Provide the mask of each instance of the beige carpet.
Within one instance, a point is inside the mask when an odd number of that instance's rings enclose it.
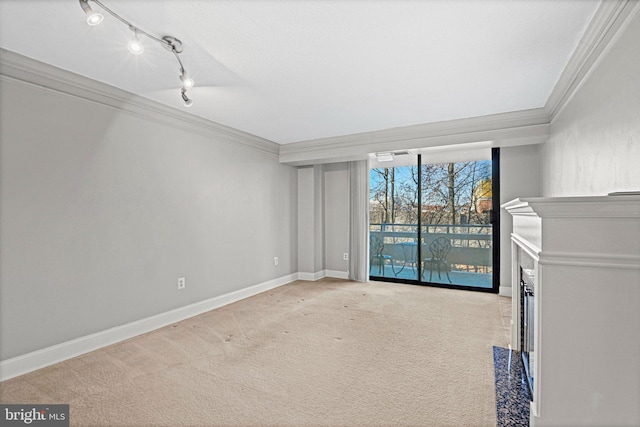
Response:
[[[452,426],[495,426],[496,416],[492,345],[507,347],[511,299],[489,294],[386,283],[363,283],[326,279],[316,282],[298,281],[179,323],[0,384],[1,403],[70,403],[71,425],[82,426]]]

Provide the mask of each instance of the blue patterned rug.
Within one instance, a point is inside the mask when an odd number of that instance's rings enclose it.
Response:
[[[495,377],[497,412],[497,427],[510,426],[529,426],[530,404],[530,395],[526,380],[525,373],[521,357],[519,352],[504,348],[493,346]]]

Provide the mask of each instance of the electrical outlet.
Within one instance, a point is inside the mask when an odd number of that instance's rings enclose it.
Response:
[[[343,260],[347,261],[349,259],[348,254],[349,253],[344,253],[343,256]]]
[[[278,257],[274,257],[274,264],[276,267],[279,263],[279,261]]]
[[[185,288],[186,286],[186,281],[185,277],[182,277],[178,278],[178,289],[180,290]]]

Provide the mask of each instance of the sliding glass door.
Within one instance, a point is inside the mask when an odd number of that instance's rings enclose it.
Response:
[[[370,276],[376,276],[384,278],[403,279],[417,281],[420,276],[418,257],[419,230],[418,226],[420,209],[419,204],[419,169],[418,164],[419,156],[407,154],[403,156],[395,156],[392,165],[385,164],[371,168],[370,183]]]
[[[493,150],[464,156],[448,157],[415,154],[397,155],[389,162],[372,162],[370,180],[370,276],[375,280],[399,281],[437,286],[493,291],[498,290],[497,269],[497,234],[494,229],[499,223],[494,211],[493,200],[497,195],[498,150]]]

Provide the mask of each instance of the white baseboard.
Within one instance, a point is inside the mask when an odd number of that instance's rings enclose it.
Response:
[[[500,286],[499,289],[499,295],[502,296],[508,297],[512,297],[512,287],[508,286]]]
[[[348,272],[331,270],[324,270],[313,273],[298,272],[298,280],[311,281],[316,281],[326,277],[345,279],[348,279]]]
[[[6,360],[0,361],[0,381],[6,380],[107,346],[166,326],[269,290],[294,281],[299,278],[299,274],[295,273],[202,301],[123,325],[72,340]]]
[[[325,276],[328,277],[342,279],[348,279],[349,277],[349,273],[345,271],[325,270]]]
[[[299,280],[310,281],[315,281],[323,278],[327,276],[325,270],[324,270],[313,273],[305,272],[299,272],[298,274],[298,278]]]

